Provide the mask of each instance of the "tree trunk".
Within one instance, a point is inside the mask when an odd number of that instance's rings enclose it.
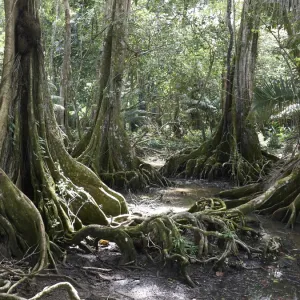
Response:
[[[44,60],[42,48],[40,41],[41,32],[37,11],[37,5],[35,1],[18,1],[15,6],[8,0],[5,2],[6,24],[6,39],[4,75],[0,93],[1,99],[2,129],[0,133],[1,138],[4,142],[1,149],[0,189],[0,219],[1,225],[13,240],[17,239],[17,243],[11,243],[9,248],[12,253],[25,253],[34,243],[40,247],[40,256],[38,268],[45,265],[49,258],[49,249],[48,237],[51,242],[60,241],[73,235],[76,229],[82,228],[84,224],[109,224],[106,214],[113,216],[128,212],[125,200],[121,195],[107,187],[92,171],[72,158],[66,151],[62,142],[62,138],[54,117],[53,106],[47,88],[47,83],[44,71]],[[5,173],[9,174],[16,186],[9,180]],[[8,113],[12,114],[8,125]],[[32,226],[36,226],[36,230],[32,230]]]
[[[8,154],[12,152],[11,144],[7,141],[12,138],[13,132],[13,120],[9,118],[9,113],[13,109],[12,106],[13,83],[12,72],[14,63],[15,51],[15,27],[6,25],[5,30],[5,49],[4,54],[2,76],[0,94],[0,165],[5,165],[8,172],[12,175],[12,171],[14,163],[8,159]],[[15,12],[13,3],[10,1],[4,1],[5,13],[5,24],[9,24],[11,22],[15,22]]]
[[[229,42],[227,58],[226,90],[225,101],[223,112],[223,116],[217,131],[212,139],[204,144],[198,149],[194,151],[185,150],[180,154],[170,158],[162,169],[162,174],[169,176],[179,175],[189,177],[201,177],[211,179],[218,177],[231,177],[239,184],[244,184],[253,181],[258,181],[267,169],[264,169],[266,161],[260,149],[259,141],[253,125],[249,116],[253,90],[254,73],[257,53],[258,31],[260,11],[260,5],[259,1],[244,1],[240,27],[236,40],[236,46],[234,43],[234,34],[231,15],[232,15],[232,1],[228,0],[227,11],[227,18],[229,33]],[[236,52],[232,54],[234,45]]]
[[[64,113],[64,128],[68,136],[71,137],[68,118],[71,92],[71,22],[69,2],[68,0],[63,0],[64,7],[65,11],[65,25],[64,48],[64,54],[61,72],[61,78],[60,95],[62,99],[63,103],[60,104],[65,108]]]
[[[135,190],[147,187],[153,183],[160,186],[167,184],[167,181],[163,178],[151,166],[141,162],[135,155],[125,131],[124,124],[121,115],[121,97],[123,85],[123,80],[126,49],[126,44],[125,40],[127,36],[128,16],[130,9],[131,0],[121,1],[111,0],[106,3],[110,24],[108,27],[104,43],[103,53],[100,70],[101,75],[100,78],[99,99],[95,125],[91,131],[79,144],[73,153],[82,162],[93,169],[108,184],[113,187],[120,188],[129,188]]]
[[[54,54],[56,50],[57,47],[56,42],[57,27],[59,19],[60,9],[60,1],[62,0],[56,0],[55,3],[55,19],[52,24],[51,44],[51,47],[49,53],[49,62],[48,69],[49,77],[52,83],[55,84],[55,78],[54,80],[55,75],[54,66]]]
[[[244,215],[254,211],[263,214],[271,215],[273,219],[283,222],[292,227],[296,222],[297,217],[300,211],[300,190],[299,186],[300,174],[300,156],[298,155],[289,161],[280,168],[277,168],[269,179],[261,183],[221,192],[220,197],[228,199],[225,204],[233,211],[238,211]]]

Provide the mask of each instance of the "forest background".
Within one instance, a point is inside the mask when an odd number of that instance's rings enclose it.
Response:
[[[1,1],[0,46],[1,67],[0,112],[0,238],[7,257],[19,257],[36,248],[33,272],[39,272],[48,265],[55,266],[58,258],[65,255],[64,249],[72,245],[86,247],[82,240],[89,236],[98,242],[100,238],[116,242],[122,253],[122,263],[135,262],[137,245],[147,248],[146,238],[158,246],[163,260],[177,261],[188,284],[195,285],[185,269],[189,262],[185,242],[174,243],[180,239],[183,229],[194,233],[198,260],[207,262],[214,261],[217,267],[221,266],[227,256],[242,249],[249,253],[253,251],[236,233],[252,230],[245,225],[243,216],[255,210],[268,214],[292,227],[296,221],[300,207],[299,173],[299,4],[297,0],[289,1],[132,1],[48,1]],[[171,186],[173,177],[214,180],[219,178],[233,181],[239,188],[221,193],[218,197],[235,199],[224,201],[219,198],[201,199],[186,213],[181,214],[150,216],[135,216],[130,214],[124,196],[119,192],[147,190],[152,187]],[[145,157],[153,153],[168,160],[160,170],[145,161]],[[209,245],[214,244],[216,239],[226,240],[219,254],[209,257]],[[13,285],[8,288],[8,293],[15,289]]]

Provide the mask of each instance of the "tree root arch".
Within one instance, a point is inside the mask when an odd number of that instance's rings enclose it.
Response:
[[[202,198],[188,212],[163,214],[146,217],[131,215],[118,216],[112,220],[110,227],[90,225],[85,227],[76,233],[73,238],[69,242],[69,244],[79,244],[85,237],[90,236],[95,238],[95,246],[97,247],[99,239],[107,239],[115,242],[119,247],[122,254],[121,264],[135,263],[136,257],[136,249],[141,249],[152,262],[157,259],[161,260],[164,266],[168,263],[174,263],[178,265],[181,273],[189,285],[194,286],[194,283],[188,274],[187,268],[190,263],[206,263],[213,262],[216,269],[222,269],[224,263],[226,258],[231,255],[237,255],[240,251],[244,251],[250,256],[253,252],[262,254],[263,250],[249,246],[243,239],[243,235],[256,234],[258,233],[246,225],[243,215],[237,211],[231,212],[227,212],[225,203],[219,199]]]
[[[139,162],[138,166],[134,169],[129,171],[121,171],[114,173],[101,173],[100,177],[106,184],[112,188],[116,188],[116,189],[136,191],[144,190],[150,187],[166,187],[172,185],[170,181],[162,175],[150,165],[145,163]]]

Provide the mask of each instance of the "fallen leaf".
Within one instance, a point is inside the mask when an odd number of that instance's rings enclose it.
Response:
[[[100,245],[104,247],[107,247],[109,245],[109,241],[108,240],[104,240],[102,238],[99,242]]]

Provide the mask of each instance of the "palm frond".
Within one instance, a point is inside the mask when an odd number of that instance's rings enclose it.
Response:
[[[253,109],[257,111],[266,110],[270,110],[273,112],[279,112],[287,106],[292,104],[299,103],[299,91],[295,90],[291,80],[279,79],[271,79],[266,80],[259,85],[255,90],[254,94]]]

